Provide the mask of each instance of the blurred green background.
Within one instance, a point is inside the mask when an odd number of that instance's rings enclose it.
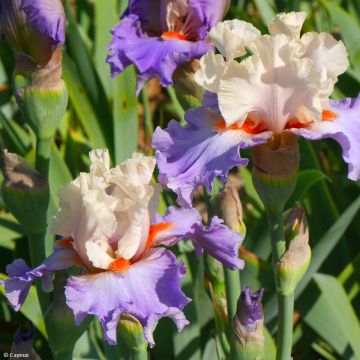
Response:
[[[137,99],[135,95],[135,70],[131,67],[116,79],[111,79],[106,61],[107,47],[111,37],[110,31],[127,5],[127,1],[109,0],[68,0],[65,4],[68,19],[67,36],[63,57],[63,75],[68,87],[70,98],[68,110],[59,127],[52,151],[50,178],[53,213],[56,209],[57,189],[88,168],[88,150],[103,147],[109,148],[114,164],[127,158],[136,150],[152,156],[151,138],[155,126],[165,127],[171,119],[183,120],[184,111],[176,98],[174,88],[162,89],[156,80],[148,83]],[[311,144],[301,141],[301,170],[298,183],[292,200],[298,200],[306,209],[310,226],[310,238],[313,255],[312,263],[296,294],[294,325],[294,359],[360,359],[360,212],[360,183],[347,180],[347,167],[342,160],[340,147],[333,141],[321,141]],[[277,12],[302,10],[309,13],[303,31],[331,32],[337,39],[342,39],[348,49],[351,67],[340,79],[333,95],[335,99],[356,96],[360,90],[360,0],[319,0],[309,1],[287,0],[234,1],[226,17],[247,20],[266,33],[266,25]],[[168,320],[162,320],[155,333],[157,345],[151,352],[151,359],[204,359],[209,360],[221,357],[215,330],[213,308],[207,292],[203,264],[183,245],[177,252],[187,265],[188,272],[183,285],[184,292],[194,300],[184,311],[192,323],[181,333],[177,333],[174,325]],[[241,253],[247,264],[242,274],[242,284],[255,289],[265,287],[265,320],[270,334],[275,333],[276,304],[270,259],[270,244],[263,207],[252,185],[249,169],[242,169],[240,173],[234,172],[230,175],[237,179],[244,208],[248,234]],[[30,164],[34,163],[35,137],[18,111],[11,89],[12,53],[5,41],[0,41],[0,146],[23,156]],[[35,344],[36,350],[43,359],[51,359],[36,293],[33,289],[26,303],[19,314],[11,311],[3,295],[0,295],[0,352],[9,351],[16,329],[31,320],[38,329]],[[0,273],[4,274],[6,265],[19,256],[29,262],[27,245],[21,227],[7,211],[0,197]],[[104,344],[98,322],[94,321],[75,346],[74,359],[127,359],[125,346],[111,347]],[[160,207],[174,203],[174,196],[166,191]],[[274,347],[269,334],[267,341],[267,358],[272,359]],[[49,237],[46,252],[51,252],[53,238]],[[201,207],[202,196],[200,192],[198,202]]]

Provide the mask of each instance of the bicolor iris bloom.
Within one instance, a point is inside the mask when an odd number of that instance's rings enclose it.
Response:
[[[56,48],[65,43],[65,35],[66,19],[61,0],[8,0],[0,2],[0,33],[3,33],[11,45],[15,53],[29,57],[42,67],[47,64]]]
[[[227,21],[220,23],[211,30],[209,34],[220,53],[209,52],[200,60],[201,66],[194,79],[206,89],[201,108],[188,111],[186,115],[187,125],[182,128],[176,120],[171,122],[166,130],[157,128],[153,141],[160,173],[159,181],[177,193],[179,204],[190,206],[194,191],[198,186],[203,185],[211,190],[213,179],[218,176],[222,182],[226,181],[228,171],[235,166],[247,166],[248,160],[240,157],[239,150],[266,143],[270,139],[281,144],[281,136],[290,133],[311,140],[331,138],[337,141],[342,147],[344,160],[349,166],[348,177],[353,180],[360,179],[360,98],[335,101],[329,99],[339,75],[346,71],[349,65],[347,52],[343,43],[333,38],[330,34],[310,32],[300,36],[301,29],[306,16],[304,12],[279,14],[271,22],[269,26],[270,35],[263,35],[251,24],[238,20]]]
[[[112,76],[118,76],[129,64],[134,64],[138,71],[138,80],[137,91],[139,92],[144,84],[151,78],[158,77],[162,86],[168,86],[173,84],[172,76],[177,67],[194,59],[198,59],[207,52],[213,48],[207,40],[207,32],[222,19],[230,4],[230,0],[130,0],[129,5],[119,24],[112,31],[113,37],[109,47],[111,53],[106,60],[110,64]]]
[[[180,331],[188,322],[183,313],[183,308],[190,301],[181,290],[180,283],[185,271],[184,264],[177,262],[175,255],[165,248],[185,239],[190,239],[198,255],[204,250],[232,269],[243,268],[243,261],[238,258],[238,248],[242,240],[242,236],[230,230],[217,217],[213,218],[208,228],[203,227],[200,214],[194,209],[181,209],[169,208],[164,217],[156,214],[161,186],[151,182],[155,159],[135,153],[131,159],[110,170],[109,153],[103,149],[90,152],[91,164],[90,173],[81,173],[79,177],[59,191],[60,208],[53,222],[53,232],[63,237],[56,242],[54,253],[35,269],[30,269],[21,258],[15,261],[6,268],[10,279],[1,282],[5,287],[7,298],[15,310],[20,309],[35,278],[41,278],[44,291],[52,291],[52,272],[75,266],[82,269],[82,275],[72,276],[68,279],[65,291],[67,305],[71,308],[75,316],[76,323],[80,323],[87,315],[97,316],[102,325],[105,338],[109,344],[116,344],[116,328],[122,314],[128,314],[136,318],[143,326],[146,339],[150,344],[154,345],[153,331],[159,319],[163,317],[171,317]]]

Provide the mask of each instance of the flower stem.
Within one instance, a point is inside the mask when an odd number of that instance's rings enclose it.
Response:
[[[52,136],[51,138],[43,138],[39,137],[37,140],[36,151],[36,168],[44,177],[48,177],[49,171],[50,156],[51,150],[51,145],[53,140]]]
[[[132,360],[148,360],[147,347],[143,346],[138,346],[140,347],[133,348],[129,348],[130,358]]]
[[[277,290],[278,308],[278,322],[277,345],[277,353],[276,360],[289,360],[291,357],[292,341],[294,298],[294,293],[285,296],[281,294],[279,290]],[[273,212],[268,214],[268,218],[271,238],[272,252],[272,261],[274,273],[276,274],[276,267],[279,260],[286,250],[286,244],[284,236],[282,211]],[[275,281],[277,284],[278,281],[275,275]]]
[[[236,313],[237,306],[237,302],[240,296],[241,291],[240,280],[240,271],[234,271],[229,269],[224,266],[224,271],[226,291],[227,302],[228,316],[228,320],[230,332],[231,340],[231,349],[230,358],[235,360],[240,359],[239,348],[236,346],[232,324],[232,321]]]

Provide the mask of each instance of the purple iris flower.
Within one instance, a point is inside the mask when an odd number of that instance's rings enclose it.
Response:
[[[41,278],[43,291],[51,291],[53,272],[74,266],[82,269],[82,275],[70,276],[65,287],[66,304],[72,309],[77,325],[89,315],[97,316],[102,325],[105,339],[110,344],[116,344],[116,328],[122,314],[127,314],[136,318],[143,326],[146,340],[154,346],[153,331],[160,318],[167,317],[172,318],[180,331],[188,322],[183,313],[183,309],[189,300],[181,290],[181,279],[185,272],[184,264],[177,261],[175,255],[165,248],[172,246],[185,239],[191,240],[198,255],[206,251],[231,269],[241,269],[245,265],[238,255],[238,248],[242,240],[242,235],[233,232],[215,217],[207,228],[202,225],[202,219],[197,210],[169,208],[164,217],[156,214],[160,191],[159,186],[151,182],[156,160],[135,153],[133,158],[110,170],[108,151],[98,150],[90,153],[92,164],[89,173],[83,173],[75,180],[60,190],[60,209],[54,221],[53,230],[64,238],[56,242],[54,252],[44,262],[34,269],[29,268],[22,259],[17,259],[6,268],[9,279],[0,281],[5,288],[7,299],[17,312],[24,302],[33,281],[37,278]]]
[[[200,60],[201,68],[195,75],[195,80],[206,89],[201,108],[188,111],[185,116],[187,124],[184,128],[177,121],[171,121],[167,129],[157,128],[153,138],[153,146],[156,150],[157,163],[160,171],[159,181],[174,191],[178,196],[178,203],[183,206],[191,206],[193,194],[198,186],[205,186],[211,191],[213,180],[218,177],[225,183],[229,169],[238,166],[247,166],[248,160],[240,157],[240,150],[257,146],[270,140],[280,148],[285,137],[290,135],[296,142],[298,135],[310,140],[331,138],[338,142],[343,150],[343,159],[349,166],[348,177],[353,180],[360,180],[360,97],[338,101],[329,100],[338,76],[348,68],[347,52],[342,42],[336,40],[329,34],[307,33],[300,37],[300,30],[305,17],[304,13],[279,14],[269,25],[270,35],[263,35],[250,24],[238,20],[226,21],[215,26],[209,34],[221,54],[208,53]],[[252,53],[249,57],[245,49],[250,49]]]
[[[207,40],[207,32],[222,19],[230,4],[230,0],[130,0],[129,5],[119,24],[112,30],[113,38],[109,46],[110,54],[107,59],[111,69],[112,77],[119,75],[129,64],[134,64],[138,71],[137,93],[142,87],[150,78],[158,77],[162,86],[173,85],[172,75],[178,66],[200,57],[213,48]]]
[[[65,42],[65,35],[66,19],[61,0],[8,0],[0,2],[0,32],[6,37],[16,53],[28,56],[41,65],[46,65],[54,51]]]

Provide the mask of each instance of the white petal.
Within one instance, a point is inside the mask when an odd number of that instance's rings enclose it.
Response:
[[[108,269],[109,265],[115,260],[115,256],[114,252],[110,246],[106,237],[102,237],[98,238],[95,238],[87,241],[85,245],[88,259],[90,260],[95,268],[104,269],[104,270]]]
[[[236,20],[228,20],[223,22],[219,22],[209,33],[209,35],[217,49],[219,50],[221,54],[229,60],[242,56],[246,54],[246,50],[245,48],[261,35],[260,31],[251,24],[247,22],[235,19]]]
[[[306,12],[291,12],[289,13],[281,13],[277,15],[271,21],[268,27],[270,35],[282,34],[299,39],[301,30],[306,17]]]
[[[239,63],[234,62],[229,65],[220,83],[220,88],[218,94],[220,109],[228,126],[243,120],[250,114],[252,119],[264,122],[268,130],[278,133],[283,130],[290,119],[297,118],[302,121],[319,120],[322,112],[321,101],[323,96],[323,92],[320,74],[310,59],[302,59],[303,47],[301,43],[285,35],[278,35],[273,37],[263,36],[256,41],[252,47],[254,55]],[[308,116],[305,120],[304,112]]]
[[[200,68],[195,74],[194,78],[196,82],[210,92],[217,93],[219,88],[220,80],[228,64],[224,60],[223,56],[210,51],[200,59]]]
[[[316,64],[318,68],[323,74],[324,77],[328,77],[335,81],[336,81],[338,76],[346,71],[349,66],[348,53],[342,41],[337,41],[332,35],[325,33],[319,33],[312,32],[304,34],[301,38],[301,42],[305,45],[306,49],[305,56],[311,58]]]
[[[91,151],[89,154],[90,159],[92,163],[90,169],[90,173],[93,175],[100,177],[105,176],[108,172],[110,168],[110,158],[109,153],[107,149],[98,149]]]

